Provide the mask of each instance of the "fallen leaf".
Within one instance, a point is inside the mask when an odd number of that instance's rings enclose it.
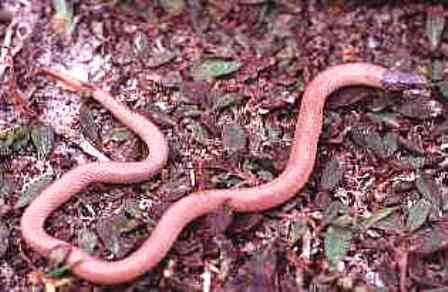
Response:
[[[41,193],[53,180],[53,174],[51,173],[47,173],[38,177],[28,184],[23,187],[24,191],[22,191],[20,196],[14,207],[15,208],[17,209],[25,207],[41,194]]]
[[[0,135],[0,156],[6,156],[11,154],[15,151],[18,151],[25,147],[28,143],[30,135],[30,129],[25,126],[20,126],[11,129],[5,132]]]
[[[305,217],[301,216],[297,218],[292,222],[291,223],[288,234],[288,242],[290,246],[292,246],[296,245],[303,236],[308,232],[310,232],[308,225],[308,222]]]
[[[410,250],[415,253],[419,254],[428,255],[432,254],[438,251],[445,250],[448,246],[448,222],[446,216],[438,222],[434,223],[431,227],[425,228],[415,233],[415,234],[410,242],[411,244]]]
[[[2,222],[0,222],[0,258],[2,258],[5,254],[8,249],[9,245],[9,241],[10,231],[6,225]]]
[[[138,225],[137,221],[128,218],[122,214],[114,214],[107,217],[102,218],[97,222],[96,226],[96,230],[101,240],[108,250],[118,257],[121,257],[128,253],[131,247],[127,244],[129,243],[122,239],[122,233],[130,231],[136,228]]]
[[[110,131],[109,135],[109,139],[112,141],[119,142],[125,142],[130,140],[131,139],[135,138],[135,134],[133,134],[128,128],[122,127],[118,127],[120,128],[114,128]]]
[[[55,139],[55,132],[53,128],[49,126],[40,123],[33,126],[31,132],[31,140],[33,144],[36,149],[39,161],[45,159],[52,150]]]
[[[434,59],[436,60],[433,60],[431,68],[431,79],[436,82],[439,81],[443,80],[443,71],[444,65],[442,61],[438,59]]]
[[[424,199],[419,200],[416,204],[409,209],[408,217],[406,226],[408,230],[412,232],[420,228],[426,221],[428,217],[431,210],[431,205],[429,201],[423,198]]]
[[[187,100],[188,103],[199,105],[206,106],[208,101],[207,99],[211,92],[211,87],[209,83],[205,81],[183,81],[180,86],[180,93],[183,98]]]
[[[216,111],[220,111],[227,108],[240,104],[242,100],[242,97],[235,93],[225,93],[227,94],[222,94],[217,96],[213,101],[213,110]]]
[[[71,251],[71,246],[67,245],[59,245],[54,248],[51,249],[48,257],[50,264],[52,267],[56,267],[64,265],[65,262],[69,255]]]
[[[223,59],[215,58],[211,58],[203,61],[198,65],[193,68],[191,74],[195,81],[203,80],[207,81],[217,77],[221,77],[235,72],[241,68],[241,63],[234,61],[228,61]]]
[[[432,175],[422,173],[416,177],[416,181],[415,181],[417,189],[423,196],[423,197],[427,199],[436,210],[441,210],[442,208],[442,196],[441,191],[438,186]]]
[[[82,104],[82,105],[80,109],[80,117],[79,115],[80,122],[81,132],[86,139],[97,147],[101,148],[102,144],[101,138],[99,134],[99,130],[94,118],[92,111],[86,104]]]
[[[431,50],[436,50],[439,46],[441,39],[445,26],[445,20],[444,9],[442,5],[434,5],[427,8],[426,23],[426,34],[430,42],[431,46]]]
[[[391,208],[386,208],[378,210],[372,214],[362,222],[362,224],[363,228],[368,229],[373,226],[377,223],[388,217],[394,212],[399,209],[398,207],[395,207]]]
[[[167,14],[172,15],[174,16],[179,15],[184,11],[186,5],[184,0],[160,0],[159,2]]]
[[[387,158],[387,153],[384,146],[383,139],[380,135],[375,129],[361,126],[360,127],[356,127],[351,130],[350,134],[351,139],[359,146],[370,150],[374,152],[378,157],[383,158]]]
[[[441,82],[437,82],[436,85],[439,89],[442,95],[445,100],[448,100],[448,81],[439,81]]]
[[[201,125],[201,123],[195,121],[191,121],[187,126],[187,127],[191,132],[191,134],[194,140],[199,143],[203,145],[205,145],[209,143],[209,134],[205,128]]]
[[[98,238],[96,234],[86,228],[84,228],[78,231],[78,237],[77,241],[80,248],[87,252],[87,253],[92,254],[95,249],[98,245]]]
[[[176,53],[168,50],[156,54],[146,60],[145,65],[150,68],[156,68],[171,62],[172,61],[176,58]]]
[[[333,156],[325,165],[322,171],[320,182],[319,186],[322,191],[331,191],[335,189],[339,184],[343,178],[344,170],[344,165],[337,156]]]
[[[236,123],[232,123],[224,126],[222,133],[222,139],[224,147],[229,154],[234,154],[232,153],[240,152],[245,150],[248,142],[246,133],[243,127]]]
[[[442,114],[443,110],[443,105],[439,102],[433,99],[425,98],[415,98],[415,99],[407,101],[396,108],[396,111],[405,116],[408,117],[422,120],[437,117]]]
[[[329,226],[326,231],[324,240],[325,248],[325,255],[332,269],[335,269],[338,263],[343,260],[347,253],[351,245],[351,241],[353,236],[352,231],[348,228],[344,228],[336,226]]]
[[[378,113],[372,113],[370,112],[365,115],[372,121],[378,124],[383,124],[391,128],[400,128],[401,124],[401,122],[399,118],[399,115],[395,113],[384,113],[386,112]]]

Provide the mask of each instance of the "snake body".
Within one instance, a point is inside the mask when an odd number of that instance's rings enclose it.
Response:
[[[268,183],[249,188],[212,190],[200,191],[189,195],[174,203],[163,215],[147,240],[135,251],[126,258],[116,261],[106,261],[88,254],[81,249],[47,234],[44,228],[45,221],[50,214],[91,183],[101,182],[106,183],[134,183],[147,179],[159,171],[167,161],[168,149],[167,142],[164,136],[154,124],[116,100],[108,93],[92,85],[81,82],[63,74],[49,69],[42,69],[40,72],[80,90],[88,90],[94,99],[107,109],[120,121],[139,136],[148,145],[149,155],[145,160],[138,162],[106,162],[92,163],[76,167],[63,175],[44,190],[26,209],[21,220],[22,237],[36,251],[44,256],[48,256],[51,250],[58,246],[71,245],[71,251],[67,259],[67,265],[73,264],[72,272],[82,278],[95,283],[106,284],[117,284],[133,280],[158,264],[165,256],[185,226],[198,217],[217,210],[221,206],[226,205],[236,212],[247,212],[262,211],[278,206],[293,197],[306,183],[313,169],[316,157],[318,141],[322,128],[323,110],[326,98],[333,92],[342,87],[354,85],[364,85],[382,88],[388,83],[395,85],[404,82],[411,86],[417,83],[425,83],[424,79],[417,75],[399,75],[381,66],[365,63],[353,63],[334,66],[317,75],[306,87],[302,100],[295,128],[294,138],[286,168],[277,178]]]

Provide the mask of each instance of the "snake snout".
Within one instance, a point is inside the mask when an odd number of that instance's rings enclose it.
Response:
[[[425,76],[416,73],[393,70],[388,70],[384,75],[382,80],[384,88],[391,90],[399,90],[418,89],[422,89],[428,86],[428,81]]]

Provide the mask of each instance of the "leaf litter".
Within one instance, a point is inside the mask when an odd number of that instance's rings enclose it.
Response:
[[[13,269],[13,280],[6,282],[4,265],[0,268],[0,280],[8,291],[18,287],[24,291],[33,289],[26,279],[36,267],[48,271],[48,263],[41,263],[29,249],[22,252],[17,228],[22,210],[48,183],[74,166],[100,158],[80,148],[80,133],[96,147],[98,152],[115,153],[120,160],[133,160],[144,154],[132,135],[101,109],[92,111],[76,94],[69,94],[32,75],[32,66],[82,68],[83,76],[111,91],[115,97],[135,110],[146,114],[162,127],[170,142],[170,161],[161,174],[148,182],[127,187],[95,185],[56,212],[47,224],[55,235],[72,241],[91,253],[107,258],[120,258],[136,248],[149,233],[148,223],[156,221],[170,203],[196,190],[245,184],[252,185],[271,180],[283,170],[291,142],[298,104],[306,84],[320,71],[332,64],[367,60],[390,67],[422,72],[433,80],[435,87],[431,94],[407,96],[363,88],[342,90],[329,99],[324,132],[320,140],[316,167],[307,185],[286,205],[267,212],[234,216],[230,224],[225,219],[212,221],[218,231],[213,235],[200,228],[201,219],[187,228],[178,241],[183,248],[174,249],[163,263],[141,279],[127,285],[133,291],[153,289],[248,291],[279,291],[352,289],[397,290],[403,280],[409,289],[443,288],[448,283],[443,273],[434,273],[435,267],[442,270],[447,243],[446,228],[446,169],[439,164],[446,156],[446,83],[444,31],[445,27],[445,7],[428,3],[394,6],[386,3],[370,4],[353,1],[314,2],[297,4],[290,1],[244,1],[230,4],[213,1],[117,1],[109,3],[98,1],[52,1],[51,6],[32,7],[7,0],[2,5],[22,27],[31,26],[32,37],[19,39],[20,33],[0,22],[0,33],[5,39],[13,33],[14,71],[2,71],[2,78],[14,78],[29,107],[39,114],[32,119],[16,111],[6,87],[2,88],[0,102],[1,216],[4,223],[0,228],[2,260]],[[47,274],[62,282],[41,278],[40,285],[53,290],[63,287],[98,289],[96,285],[68,278],[69,267],[60,264]],[[401,260],[409,251],[412,256],[406,266]],[[89,201],[85,208],[72,207],[83,200]],[[103,16],[101,20],[93,18],[98,12]]]

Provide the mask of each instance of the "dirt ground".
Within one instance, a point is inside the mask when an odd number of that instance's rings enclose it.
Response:
[[[448,287],[448,216],[448,121],[447,116],[448,76],[448,37],[444,32],[446,7],[437,2],[424,1],[264,0],[114,0],[63,1],[1,0],[0,5],[0,33],[2,44],[0,56],[0,291],[445,291]],[[32,250],[21,238],[19,222],[25,208],[52,181],[76,165],[103,160],[135,161],[147,154],[142,142],[98,104],[43,77],[34,74],[37,69],[47,67],[61,70],[109,90],[115,98],[154,121],[163,131],[170,144],[169,162],[158,175],[143,183],[122,186],[103,184],[93,185],[61,207],[48,219],[46,229],[50,234],[79,246],[88,252],[108,260],[124,258],[145,240],[166,208],[175,201],[198,190],[259,185],[276,177],[285,168],[300,102],[305,86],[319,72],[332,65],[356,61],[368,62],[425,75],[432,83],[426,90],[395,93],[364,87],[353,87],[338,91],[327,101],[315,169],[309,181],[295,198],[276,208],[262,213],[237,214],[225,209],[196,220],[185,229],[163,262],[136,281],[116,287],[93,285],[70,274],[60,252],[49,261]]]

